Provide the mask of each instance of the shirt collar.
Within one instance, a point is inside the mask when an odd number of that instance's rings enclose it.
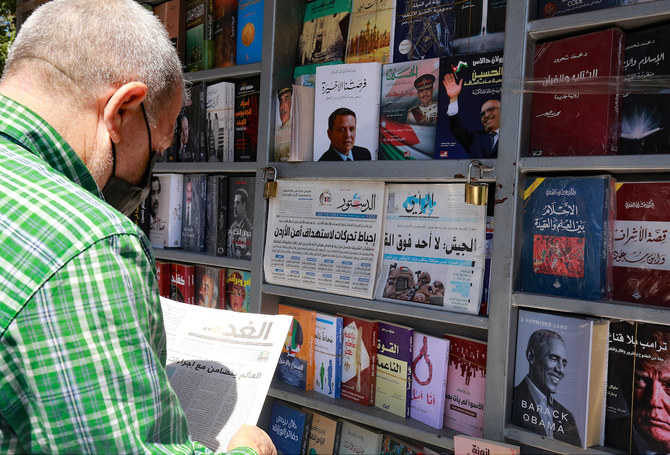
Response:
[[[56,130],[37,114],[25,106],[5,96],[0,95],[0,134],[41,159],[49,166],[74,183],[80,186],[96,196],[102,199],[102,194],[95,181],[81,159]]]
[[[331,146],[331,147],[340,157],[343,161],[352,160],[353,162],[353,156],[352,149],[349,153],[349,155],[345,155],[345,154],[339,152],[338,150]]]

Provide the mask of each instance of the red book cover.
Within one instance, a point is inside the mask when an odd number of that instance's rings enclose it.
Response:
[[[530,128],[530,156],[575,156],[616,154],[619,142],[621,111],[620,107],[621,97],[617,87],[617,78],[623,75],[624,34],[620,29],[613,28],[605,30],[551,41],[538,45],[535,50],[534,73]]]
[[[341,315],[343,319],[343,356],[341,396],[367,406],[373,406],[375,402],[377,354],[378,322],[348,315]]]
[[[159,292],[160,296],[170,298],[171,296],[170,286],[171,282],[171,278],[170,263],[168,262],[160,261],[156,260],[156,273]]]
[[[171,269],[170,281],[171,285],[171,299],[190,304],[195,304],[195,266],[191,265],[176,263],[171,263]]]
[[[670,229],[670,182],[629,182],[618,184],[616,194],[617,208],[613,239],[613,298],[618,300],[665,307],[670,307],[670,238],[666,235]]]

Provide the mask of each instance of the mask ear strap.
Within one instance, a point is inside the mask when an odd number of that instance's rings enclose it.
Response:
[[[114,142],[110,139],[111,144],[112,148],[112,171],[111,176],[115,176],[115,171],[116,155],[115,146]]]
[[[143,101],[140,105],[144,116],[144,118],[148,136],[149,142],[150,159],[151,159],[151,155],[153,151],[152,148],[152,138],[151,131],[148,119]]]

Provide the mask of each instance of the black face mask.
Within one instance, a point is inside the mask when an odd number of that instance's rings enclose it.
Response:
[[[133,212],[148,195],[150,191],[152,170],[154,165],[159,158],[159,154],[151,150],[151,133],[149,123],[143,103],[141,105],[148,136],[150,159],[144,174],[139,184],[134,185],[115,176],[115,171],[116,155],[114,141],[111,142],[112,148],[113,168],[111,177],[102,190],[105,200],[112,206],[127,216],[131,215]]]

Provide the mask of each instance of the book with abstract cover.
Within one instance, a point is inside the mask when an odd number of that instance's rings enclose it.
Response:
[[[411,402],[412,370],[414,329],[409,327],[384,321],[378,321],[377,362],[377,373],[375,397],[375,406],[401,417],[406,418],[410,416]]]
[[[215,68],[234,66],[236,63],[236,45],[237,41],[236,37],[237,29],[237,8],[238,0],[214,0],[213,11],[213,64]]]
[[[312,415],[310,411],[304,409],[300,409],[288,403],[278,400],[274,400],[272,404],[270,418],[269,427],[267,432],[276,448],[279,454],[290,455],[306,455],[309,438]]]
[[[608,348],[609,320],[591,318],[574,315],[563,315],[520,309],[518,315],[514,383],[512,409],[512,423],[539,435],[584,448],[594,445],[602,445],[604,441],[605,393]]]
[[[207,143],[208,156],[207,161],[216,162],[233,162],[234,140],[235,89],[235,82],[222,81],[207,86],[206,93],[206,121]]]
[[[312,419],[307,450],[309,455],[331,455],[336,453],[339,446],[340,435],[340,431],[342,420],[305,408],[302,409],[312,413]]]
[[[351,7],[351,0],[317,0],[306,4],[306,8],[299,40],[296,67],[307,67],[328,62],[344,62]]]
[[[225,306],[221,305],[226,309],[239,312],[250,312],[249,308],[251,297],[251,272],[232,268],[226,268],[224,275],[225,285],[221,288],[223,293],[225,289]]]
[[[251,259],[252,251],[252,239],[254,207],[255,176],[233,176],[229,176],[228,201],[228,220],[226,253],[228,257],[247,259]]]
[[[487,343],[481,341],[454,335],[444,335],[449,342],[449,359],[447,376],[446,399],[444,411],[444,425],[468,435],[483,438],[484,428]]]
[[[182,240],[181,248],[186,251],[201,252],[205,249],[206,218],[207,206],[207,174],[196,174],[190,173],[184,175],[184,188],[182,208],[182,230],[181,234]]]
[[[235,83],[235,112],[234,153],[233,162],[251,162],[256,161],[258,140],[260,87],[260,76],[255,76],[247,79],[243,79]]]
[[[366,406],[373,406],[375,402],[377,359],[377,347],[378,325],[377,321],[342,314],[343,320],[343,360],[342,373],[341,396]]]
[[[337,453],[340,455],[376,455],[381,453],[383,436],[383,433],[353,422],[344,420],[342,423],[340,433],[340,443]]]
[[[275,377],[285,383],[307,391],[313,390],[314,380],[314,355],[315,339],[316,311],[286,305],[278,304],[277,314],[287,314],[293,316],[293,320],[275,372]]]
[[[413,343],[412,378],[412,386],[411,390],[412,396],[410,417],[425,424],[437,429],[442,429],[444,425],[444,418],[449,352],[449,340],[445,338],[439,338],[415,331]]]
[[[333,398],[340,398],[341,388],[342,362],[342,352],[343,322],[342,317],[323,313],[317,313],[316,318],[315,341],[315,361],[314,390],[318,392],[329,396]]]
[[[455,17],[455,26],[453,43],[455,55],[481,53],[495,51],[502,51],[504,46],[504,34],[507,0],[465,0],[456,2],[454,13]]]
[[[485,264],[485,224],[486,207],[465,203],[465,187],[461,184],[428,184],[388,184],[384,242],[381,266],[376,288],[376,299],[422,306],[429,306],[463,313],[478,314],[481,302]]]
[[[208,266],[200,264],[195,264],[195,304],[209,308],[217,308],[222,309],[225,307],[221,305],[221,294],[225,291],[221,286],[221,275],[225,273],[225,269],[220,267]]]
[[[213,4],[213,0],[185,0],[186,4],[185,8],[186,12],[186,47],[185,64],[187,72],[209,69],[213,67],[213,31],[211,25],[211,19]]]
[[[150,233],[149,237],[151,245],[156,248],[171,247],[181,247],[183,188],[183,174],[153,174],[151,179],[150,210]]]
[[[262,54],[263,29],[264,7],[264,0],[238,0],[237,42],[236,47],[236,64],[239,65],[260,62]]]
[[[480,159],[497,157],[498,149],[498,138],[501,114],[501,90],[503,74],[503,51],[486,53],[462,55],[440,59],[439,92],[438,97],[439,113],[437,124],[437,136],[435,142],[435,158],[461,159],[468,158]]]
[[[658,87],[646,92],[645,85],[653,85],[658,83],[660,78],[667,78],[670,73],[670,59],[666,59],[666,55],[670,55],[670,42],[667,38],[670,33],[670,24],[626,32],[626,44],[624,54],[624,80],[632,93],[623,92],[622,105],[622,121],[619,154],[670,154],[670,112],[667,108],[670,97],[667,93],[659,93]]]
[[[520,446],[504,443],[497,441],[463,435],[454,435],[454,455],[478,455],[482,454],[509,455],[521,455]]]
[[[438,117],[438,95],[440,59],[435,58],[407,62],[387,64],[382,67],[382,79],[380,109],[380,132],[379,159],[395,160],[412,159],[430,159],[434,157],[436,128]]]
[[[521,291],[584,299],[602,299],[612,296],[612,231],[614,219],[615,179],[608,175],[583,177],[539,177],[528,179],[523,197],[522,232],[519,272]]]
[[[408,442],[390,434],[384,434],[382,444],[382,454],[416,455],[420,455],[424,453],[424,449],[421,446]]]
[[[605,30],[548,41],[537,46],[535,50],[533,90],[531,108],[529,147],[531,156],[576,156],[617,154],[621,127],[621,93],[616,82],[623,74],[624,32],[616,27]]]
[[[345,63],[378,62],[382,64],[393,62],[392,49],[394,24],[395,20],[395,6],[396,0],[353,0],[352,4],[348,38],[347,41]]]
[[[631,453],[665,453],[670,447],[670,434],[667,430],[668,420],[663,418],[658,399],[663,393],[662,388],[664,383],[667,394],[668,387],[667,383],[670,361],[670,326],[630,321],[619,321],[610,323],[605,430],[605,446]]]
[[[221,256],[226,256],[227,215],[228,193],[228,176],[224,175],[208,175],[207,180],[207,196],[205,246],[205,252],[212,255]]]
[[[428,2],[424,0],[396,0],[396,15],[394,29],[394,46],[392,52],[394,63],[412,60],[449,56],[454,55],[453,43],[455,27],[455,0],[435,0]]]

